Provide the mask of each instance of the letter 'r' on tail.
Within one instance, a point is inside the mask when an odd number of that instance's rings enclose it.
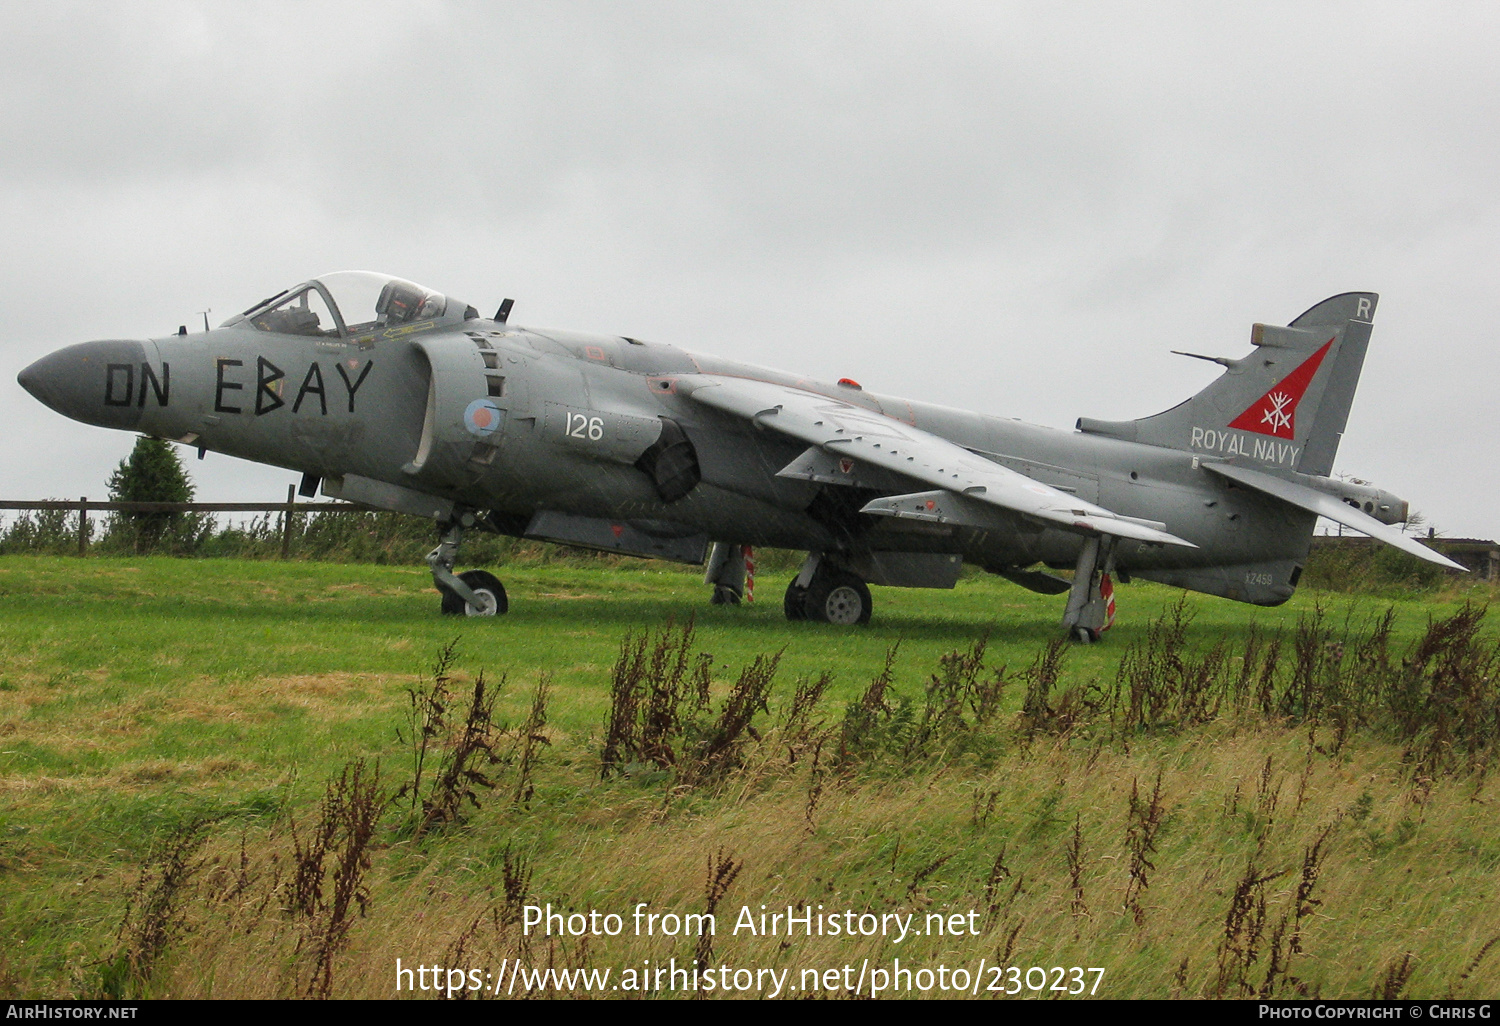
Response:
[[[1080,417],[1078,429],[1143,443],[1219,456],[1274,471],[1329,475],[1352,403],[1368,344],[1378,297],[1372,293],[1344,293],[1321,302],[1284,327],[1255,324],[1250,337],[1255,350],[1239,360],[1215,359],[1226,367],[1224,374],[1190,399],[1163,413],[1133,421],[1109,422]]]

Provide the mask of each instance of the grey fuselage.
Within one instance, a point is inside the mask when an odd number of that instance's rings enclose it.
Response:
[[[522,328],[492,320],[451,316],[369,332],[358,339],[276,334],[244,323],[146,341],[98,341],[62,350],[33,365],[31,389],[49,405],[75,419],[170,439],[332,481],[364,478],[492,513],[492,523],[519,535],[540,511],[627,522],[647,531],[854,556],[880,552],[946,553],[1001,573],[1034,565],[1072,567],[1084,538],[1016,516],[1013,529],[983,529],[864,515],[858,509],[874,497],[925,490],[922,482],[855,472],[846,486],[778,476],[808,445],[692,400],[678,386],[706,375],[747,378],[788,385],[880,413],[949,440],[1038,481],[1130,517],[1160,522],[1198,548],[1121,541],[1114,555],[1119,571],[1257,604],[1279,604],[1292,594],[1310,543],[1315,516],[1205,472],[1193,452],[1034,425],[888,396],[626,338]],[[701,479],[686,495],[668,502],[638,460],[662,433],[663,418],[678,425],[695,452]],[[49,367],[65,359],[78,368],[67,387],[36,384]]]

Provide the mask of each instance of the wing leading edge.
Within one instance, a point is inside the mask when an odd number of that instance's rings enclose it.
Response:
[[[756,424],[810,444],[836,456],[849,458],[920,481],[942,491],[880,498],[862,509],[868,514],[981,524],[999,510],[1032,518],[1044,524],[1087,535],[1111,535],[1150,543],[1194,547],[1192,543],[1167,532],[1164,524],[1125,517],[1035,481],[928,432],[834,398],[778,384],[743,378],[706,375],[679,378],[678,391],[705,405],[749,419]]]

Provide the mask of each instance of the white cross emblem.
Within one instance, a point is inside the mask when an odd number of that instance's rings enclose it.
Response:
[[[1283,428],[1291,429],[1291,415],[1286,409],[1292,402],[1292,396],[1282,392],[1272,392],[1267,397],[1272,405],[1263,414],[1262,421],[1271,427],[1273,433]]]

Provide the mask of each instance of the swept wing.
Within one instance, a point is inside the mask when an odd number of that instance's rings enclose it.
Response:
[[[878,413],[827,396],[775,383],[714,374],[680,378],[677,390],[702,404],[749,419],[758,425],[808,443],[834,455],[847,457],[915,479],[959,498],[947,506],[955,511],[976,503],[1028,517],[1045,524],[1084,534],[1104,534],[1152,543],[1196,547],[1192,543],[1167,532],[1164,524],[1125,517],[1053,488],[976,455],[950,441]],[[927,493],[872,501],[863,511],[871,514],[939,519]]]

